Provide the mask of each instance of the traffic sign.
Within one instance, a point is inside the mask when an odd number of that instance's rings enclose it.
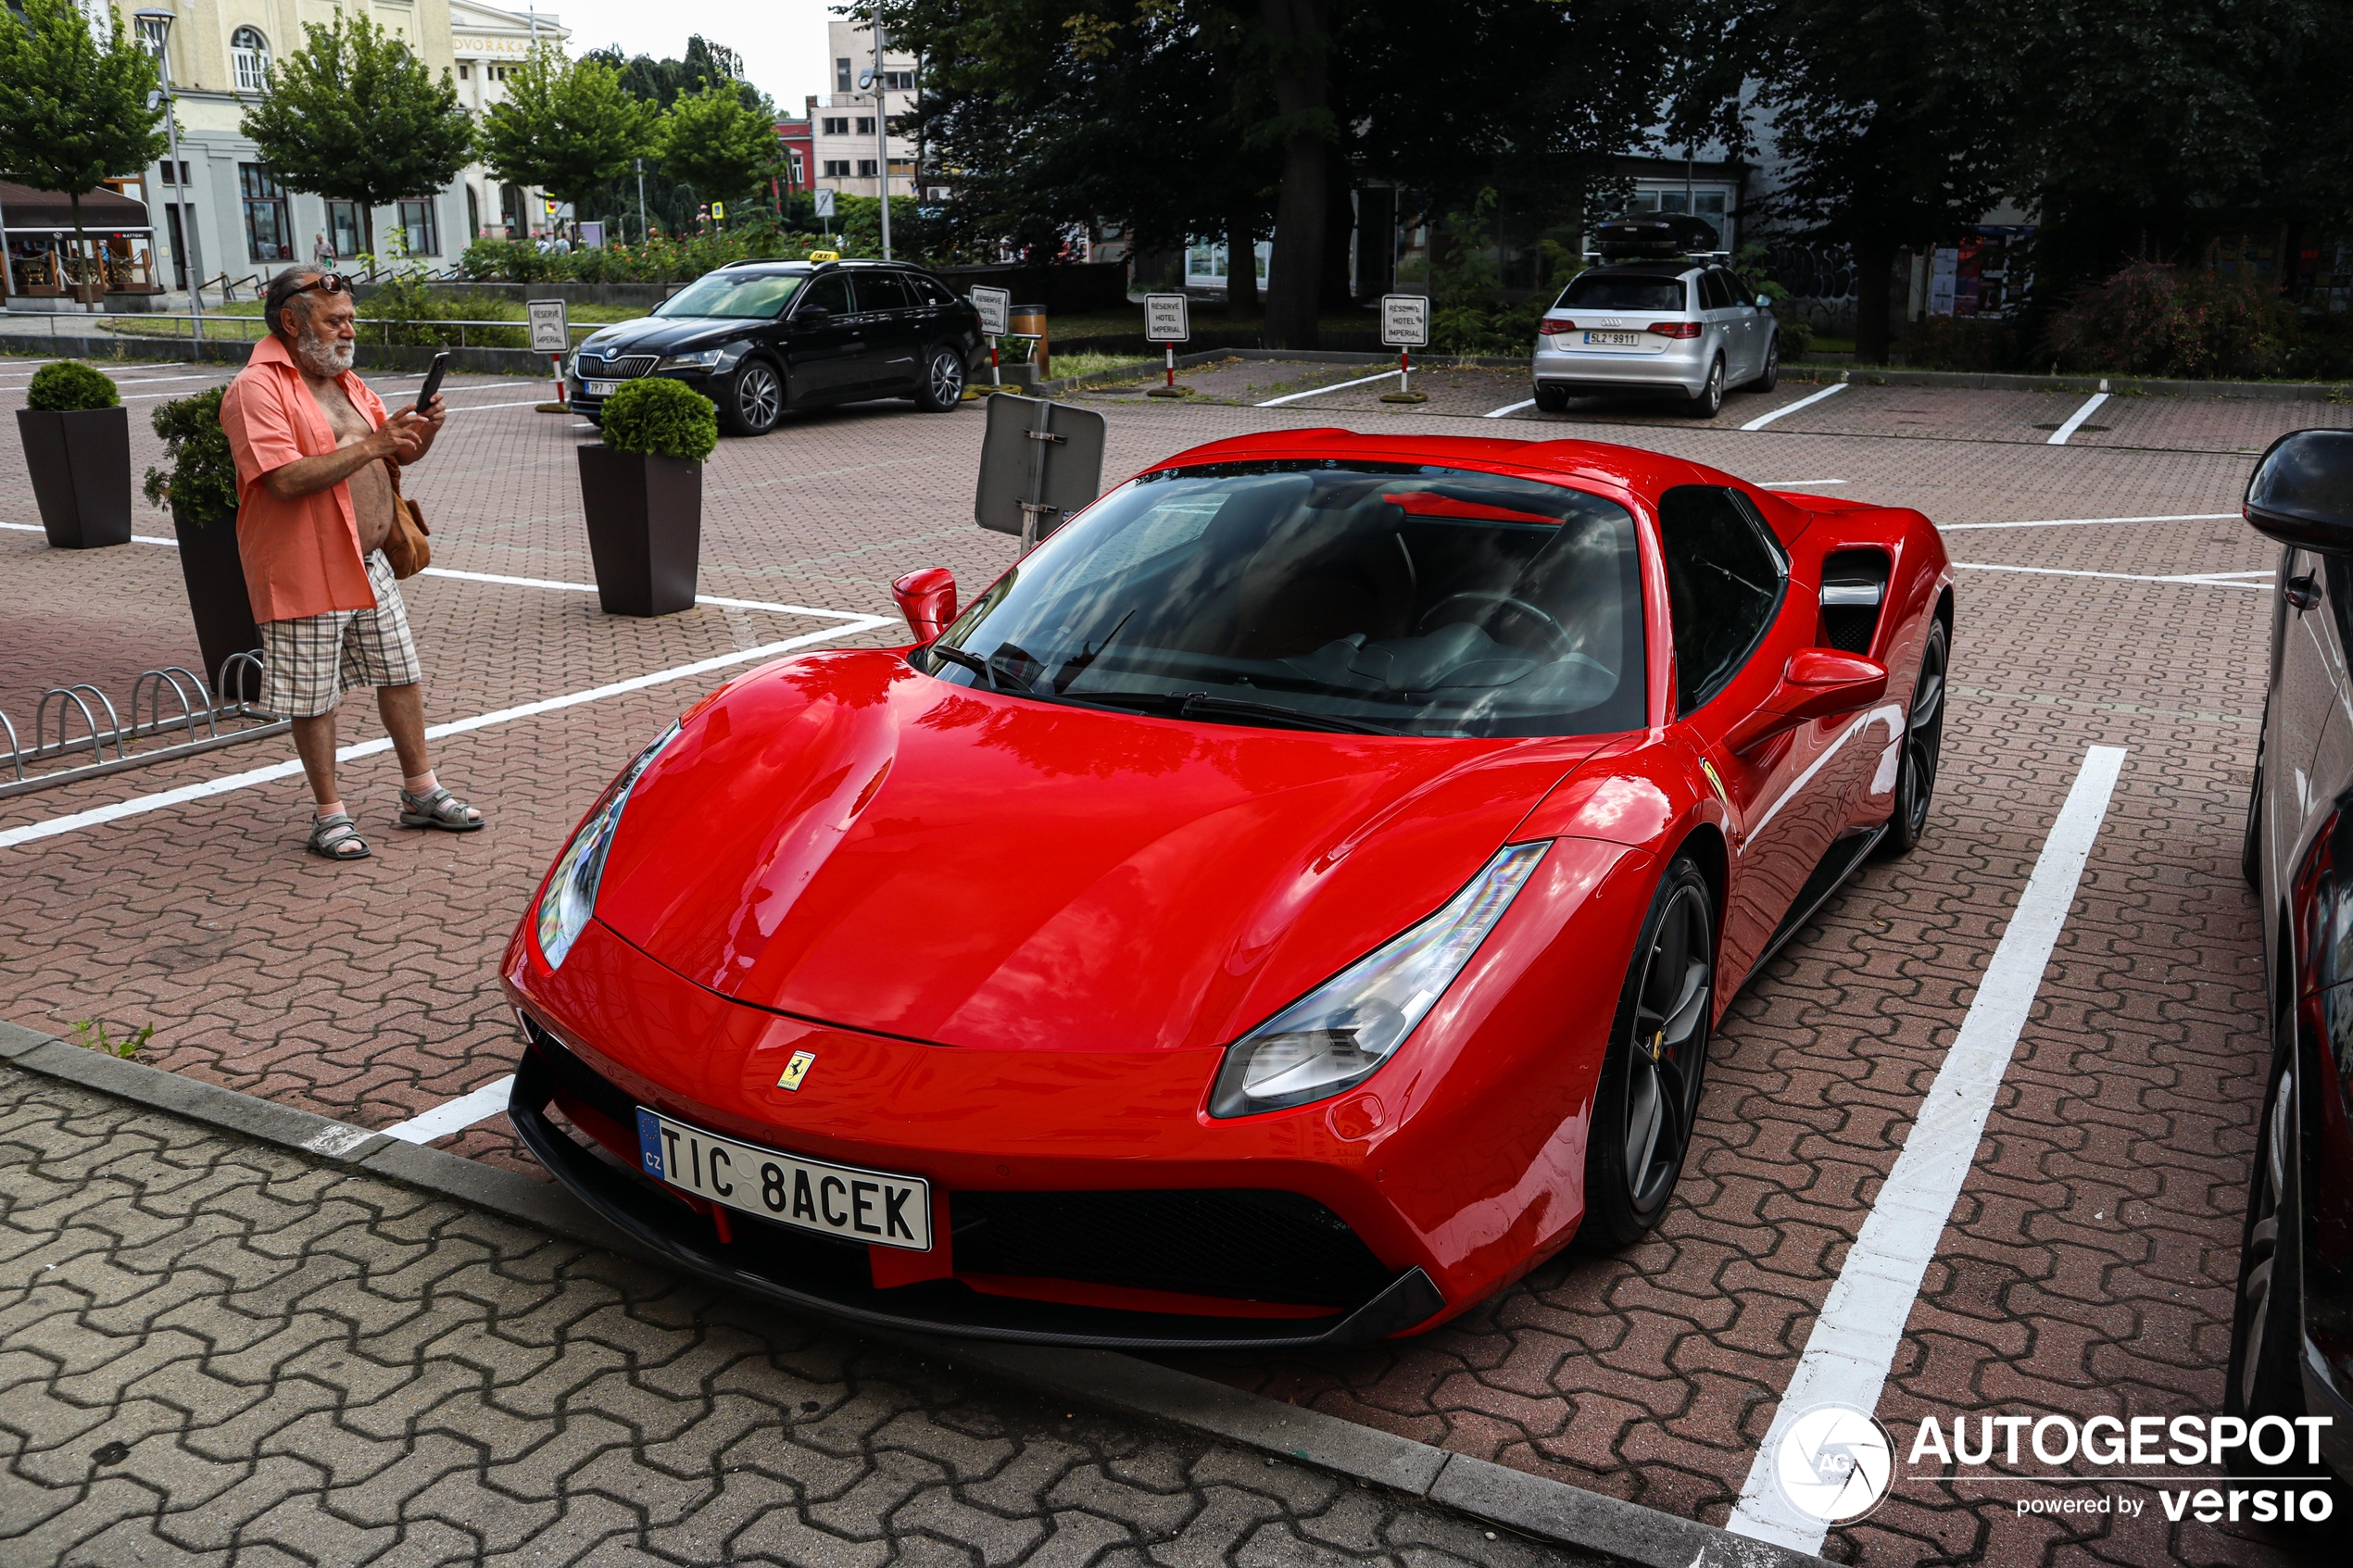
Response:
[[[526,306],[531,335],[532,351],[561,355],[569,348],[567,307],[563,299],[529,301]]]
[[[1381,340],[1385,345],[1395,347],[1425,347],[1428,341],[1428,299],[1425,295],[1391,294],[1381,297]]]
[[[836,215],[836,192],[831,188],[816,190],[813,194],[815,215],[822,219],[829,220]]]
[[[1011,293],[1007,290],[976,285],[969,291],[969,296],[979,314],[984,333],[993,336],[1007,335],[1010,332]]]
[[[1145,336],[1148,342],[1168,344],[1188,342],[1189,338],[1188,296],[1182,294],[1150,294],[1145,296]]]
[[[725,214],[725,204],[722,201],[714,201],[711,206],[711,215],[715,220],[724,220]]]

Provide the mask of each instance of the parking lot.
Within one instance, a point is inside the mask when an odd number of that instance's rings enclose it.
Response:
[[[2247,1163],[2266,1060],[2259,933],[2235,863],[2260,706],[2273,556],[2235,517],[2251,455],[2287,429],[2353,424],[2353,407],[2278,401],[2114,396],[2053,445],[2083,395],[1787,381],[1699,422],[1633,405],[1525,408],[1525,375],[1471,369],[1417,372],[1426,405],[1383,405],[1365,368],[1231,360],[1189,372],[1193,399],[1154,402],[1117,388],[1076,395],[1110,420],[1107,482],[1191,444],[1279,425],[1624,443],[1672,452],[1765,483],[1919,508],[1942,526],[1960,571],[1944,760],[1930,836],[1910,859],[1869,864],[1738,999],[1716,1041],[1694,1157],[1662,1231],[1626,1254],[1569,1253],[1424,1338],[1315,1355],[1172,1359],[1234,1386],[1682,1516],[1726,1522],[1843,1261],[1909,1130],[2088,751],[2123,747],[2122,769],[1959,1202],[1912,1309],[1879,1415],[1900,1433],[1931,1414],[2166,1415],[2220,1410]],[[980,407],[935,417],[883,404],[795,419],[766,439],[724,442],[706,471],[701,591],[720,602],[652,622],[603,617],[593,596],[573,448],[594,432],[535,408],[546,384],[452,376],[448,430],[407,485],[433,526],[435,573],[408,583],[442,778],[490,816],[482,835],[405,834],[393,827],[395,766],[381,753],[345,764],[345,797],[377,853],[354,866],[303,856],[307,791],[277,738],[0,802],[0,1017],[61,1036],[84,1021],[156,1029],[141,1060],[374,1129],[408,1123],[503,1079],[516,1050],[494,965],[539,874],[619,763],[711,684],[784,648],[901,641],[887,583],[914,567],[949,565],[969,596],[1012,560],[1013,543],[970,523]],[[166,517],[139,506],[131,546],[82,553],[45,548],[11,420],[0,420],[0,706],[23,732],[44,688],[87,681],[122,701],[141,670],[197,662]],[[1888,1504],[1823,1549],[1854,1563],[2272,1563],[2305,1561],[2279,1532],[2168,1521],[2154,1498],[2077,1464],[2087,1494],[2141,1498],[2138,1516],[2023,1514],[2018,1478],[1900,1474]],[[182,365],[120,368],[138,473],[160,457],[144,411],[224,376]],[[535,1170],[495,1110],[435,1145],[510,1170]],[[0,361],[0,408],[20,408],[31,361]],[[379,737],[371,704],[346,705],[346,743]]]

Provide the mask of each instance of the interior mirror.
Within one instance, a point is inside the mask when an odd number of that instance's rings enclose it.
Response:
[[[2276,440],[2259,461],[2246,490],[2243,515],[2255,529],[2273,540],[2325,553],[2353,556],[2353,430],[2311,429],[2291,433]]]
[[[1845,714],[1876,704],[1885,696],[1889,676],[1885,666],[1869,659],[1820,647],[1801,648],[1790,658],[1779,683],[1764,703],[1727,736],[1726,743],[1734,751],[1752,747],[1811,721]]]
[[[952,572],[947,568],[923,569],[901,577],[892,584],[892,593],[918,643],[928,644],[937,639],[958,613],[957,591]]]

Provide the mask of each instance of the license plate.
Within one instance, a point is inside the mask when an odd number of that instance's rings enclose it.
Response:
[[[1641,343],[1641,333],[1629,332],[1588,331],[1584,334],[1584,343],[1590,345],[1621,347],[1638,347]]]
[[[607,380],[587,380],[583,383],[587,395],[601,396],[609,396],[617,391],[622,383],[618,381]]]
[[[921,1251],[930,1250],[928,1185],[926,1180],[811,1160],[716,1135],[639,1107],[637,1116],[642,1167],[656,1179],[711,1201],[783,1223],[848,1240]]]

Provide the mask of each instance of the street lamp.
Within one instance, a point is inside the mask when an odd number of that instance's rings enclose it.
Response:
[[[890,223],[889,162],[887,149],[886,74],[884,69],[885,36],[880,0],[873,0],[874,65],[871,76],[876,109],[877,160],[880,197],[880,233],[883,260],[892,259]]]
[[[193,316],[192,337],[202,340],[201,260],[194,207],[185,201],[184,166],[180,157],[176,121],[176,98],[173,91],[167,45],[175,13],[162,8],[145,8],[133,13],[142,35],[157,57],[167,117],[170,180],[167,183],[172,194],[170,204],[182,220],[174,241],[185,246],[184,261],[189,274],[189,291]]]

